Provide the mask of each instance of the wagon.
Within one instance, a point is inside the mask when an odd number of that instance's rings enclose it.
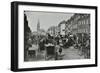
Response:
[[[46,44],[45,47],[46,47],[45,50],[45,60],[49,60],[50,59],[55,58],[56,50],[54,45],[49,43],[50,44]]]
[[[28,56],[35,56],[36,57],[38,53],[38,46],[33,44],[32,47],[31,46],[28,50]]]

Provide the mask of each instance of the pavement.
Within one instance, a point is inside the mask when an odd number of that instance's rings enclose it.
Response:
[[[84,59],[84,56],[82,54],[80,57],[80,51],[78,49],[74,49],[74,47],[70,47],[66,49],[63,49],[63,54],[65,54],[63,57],[64,61],[65,60],[78,59]]]
[[[74,49],[73,45],[72,47],[67,48],[63,48],[62,54],[60,55],[63,55],[58,57],[61,57],[61,60],[66,60],[79,59],[84,59],[84,56],[79,54],[81,53],[78,49]],[[28,57],[28,61],[45,61],[45,51],[41,51],[43,52],[39,52],[37,56],[38,57]],[[49,60],[54,60],[54,57],[49,57],[48,61]]]

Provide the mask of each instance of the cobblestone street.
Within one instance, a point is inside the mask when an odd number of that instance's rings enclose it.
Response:
[[[84,59],[84,58],[83,54],[81,57],[80,52],[78,49],[74,49],[74,47],[70,47],[68,48],[64,48],[62,52],[62,60],[66,60],[77,59]],[[43,52],[39,52],[37,56],[38,57],[31,56],[33,57],[28,57],[28,60],[31,61],[45,61],[45,51],[41,51]],[[48,60],[54,60],[54,57],[49,57]]]
[[[80,56],[79,53],[80,55],[80,51],[78,49],[74,49],[74,47],[69,47],[71,48],[65,49],[63,51],[64,55],[65,54],[63,58],[64,59],[68,60],[75,59],[84,59],[84,56]]]

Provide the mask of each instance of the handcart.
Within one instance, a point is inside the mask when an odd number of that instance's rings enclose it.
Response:
[[[48,44],[46,44],[45,47],[46,47],[45,50],[45,60],[49,60],[50,59],[55,58],[56,50],[54,45],[50,43]]]
[[[36,57],[38,53],[38,46],[36,45],[31,45],[33,46],[29,48],[28,51],[28,55],[32,57],[33,56],[35,56]]]

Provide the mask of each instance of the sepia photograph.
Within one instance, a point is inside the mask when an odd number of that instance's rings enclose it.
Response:
[[[90,31],[90,25],[91,27],[90,20],[90,14],[80,13],[74,13],[52,12],[34,11],[24,11],[24,60],[25,62],[34,61],[42,61],[59,60],[67,60],[84,59],[89,59],[91,58],[90,51],[91,50],[90,45],[90,38],[91,40]]]

